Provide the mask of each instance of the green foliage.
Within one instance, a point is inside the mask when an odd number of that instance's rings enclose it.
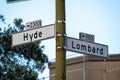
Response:
[[[40,46],[40,41],[33,43],[11,47],[12,43],[12,33],[14,33],[19,32],[24,30],[25,26],[22,24],[23,20],[21,19],[15,19],[14,22],[15,26],[11,27],[10,26],[9,24],[8,26],[3,28],[1,25],[0,30],[0,80],[36,80],[38,75],[38,72],[36,72],[36,70],[40,72],[42,73],[45,68],[45,63],[49,62],[48,61],[48,57],[43,53],[44,46]],[[0,15],[0,19],[2,23],[3,22],[5,21],[4,16]]]
[[[1,69],[0,74],[1,77],[0,78],[2,80],[36,80],[38,75],[38,73],[34,71],[30,68],[26,67],[28,66],[23,66],[16,64],[16,66],[13,62],[11,65],[10,63],[8,67],[8,64],[4,64],[3,66],[5,67],[0,66],[0,71]]]
[[[5,20],[4,16],[0,14],[0,22],[4,22]]]

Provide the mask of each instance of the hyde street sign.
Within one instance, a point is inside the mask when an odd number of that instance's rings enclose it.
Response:
[[[43,26],[42,28],[38,28],[34,29],[21,32],[13,34],[12,37],[12,46],[23,44],[36,41],[41,40],[43,40],[54,37],[55,33],[55,25],[53,24],[51,25]]]
[[[107,58],[108,56],[108,46],[106,45],[95,43],[88,42],[73,38],[67,37],[66,40],[66,49],[69,51],[71,51],[85,54],[97,56]]]

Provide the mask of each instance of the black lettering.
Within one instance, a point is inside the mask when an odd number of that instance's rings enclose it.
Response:
[[[39,37],[42,37],[42,32],[39,32]]]
[[[73,40],[72,43],[72,48],[75,49]]]
[[[88,44],[88,52],[91,52],[91,48]]]
[[[92,52],[95,53],[95,47],[93,47]]]
[[[31,25],[30,28],[32,28],[32,23],[29,24]]]
[[[37,21],[35,21],[35,26],[39,27],[39,25]]]
[[[30,27],[30,24],[27,24],[27,27]]]
[[[34,34],[34,38],[37,38],[37,30]]]
[[[37,26],[38,28],[38,24],[35,20],[34,26]]]
[[[102,56],[103,52],[103,49],[104,48],[100,49],[100,53]]]
[[[35,23],[31,22],[31,28],[33,28],[34,24]]]
[[[27,33],[22,36],[24,36],[23,39],[24,37],[24,41],[27,40],[28,40],[28,33]]]
[[[29,34],[30,40],[31,42],[33,37],[33,32],[32,34]]]
[[[80,45],[78,44],[76,45],[77,49],[80,49]]]
[[[41,21],[39,19],[38,24],[38,26],[41,26]]]
[[[85,45],[81,45],[81,50],[87,51],[86,50],[86,46]]]
[[[99,48],[97,48],[97,53],[99,53]]]
[[[86,35],[86,40],[89,41],[89,35]]]
[[[95,36],[91,35],[91,41],[94,41],[94,37]]]

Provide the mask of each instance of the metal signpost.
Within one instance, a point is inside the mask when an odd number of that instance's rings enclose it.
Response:
[[[54,37],[55,35],[55,26],[53,23],[52,25],[48,25],[41,28],[31,29],[33,30],[27,30],[22,32],[16,33],[12,35],[12,46],[14,46],[27,43],[36,41],[41,40],[42,40]]]
[[[67,37],[66,40],[66,49],[69,51],[71,51],[85,54],[90,55],[99,56],[100,57],[107,58],[108,56],[108,46],[106,45],[95,43],[88,42],[73,38]]]
[[[56,73],[55,78],[55,80],[66,80],[66,55],[65,42],[66,32],[66,28],[65,23],[66,25],[65,20],[65,0],[56,0],[56,68],[55,75]]]

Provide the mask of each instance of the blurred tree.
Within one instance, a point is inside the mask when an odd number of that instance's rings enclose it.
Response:
[[[46,66],[45,65],[47,62],[48,64],[48,58],[43,52],[44,46],[40,46],[40,41],[32,43],[21,45],[13,47],[11,47],[12,43],[12,33],[14,33],[19,32],[24,30],[25,26],[22,24],[23,20],[21,19],[14,19],[14,22],[15,26],[11,27],[10,24],[6,27],[1,26],[0,29],[0,80],[36,80],[38,75],[38,72],[41,72],[42,73]],[[3,15],[0,14],[0,21],[4,23],[5,23],[5,19]]]

